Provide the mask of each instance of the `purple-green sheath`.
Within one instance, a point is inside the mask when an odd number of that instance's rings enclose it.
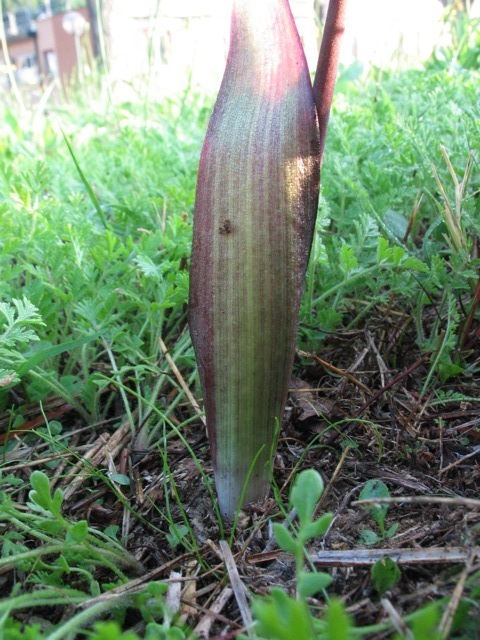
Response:
[[[234,0],[230,48],[223,80],[210,121],[200,160],[196,195],[191,270],[189,323],[199,370],[219,504],[222,515],[231,518],[240,506],[242,489],[251,471],[243,503],[264,499],[268,490],[270,475],[269,463],[274,443],[276,425],[282,418],[294,356],[300,299],[315,225],[319,188],[319,129],[309,72],[288,0]]]

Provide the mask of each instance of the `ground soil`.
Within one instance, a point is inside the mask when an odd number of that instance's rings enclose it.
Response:
[[[312,558],[320,551],[338,551],[339,560],[334,567],[316,563],[317,569],[329,572],[335,578],[327,593],[340,596],[358,625],[370,625],[392,617],[392,609],[401,617],[431,601],[446,598],[453,602],[451,616],[474,589],[479,589],[479,556],[470,552],[480,544],[480,399],[480,361],[477,338],[463,356],[469,373],[443,382],[434,374],[425,388],[434,356],[419,352],[405,319],[379,310],[377,319],[357,330],[327,335],[321,353],[298,352],[274,466],[275,483],[287,509],[292,474],[305,467],[319,470],[326,487],[317,513],[332,512],[335,518],[326,536],[308,547]],[[74,485],[68,462],[55,471],[54,483],[66,490],[66,513],[100,528],[119,524],[128,548],[144,566],[143,579],[170,580],[176,571],[186,581],[181,603],[190,625],[209,625],[206,612],[216,605],[229,580],[219,546],[221,532],[211,503],[212,475],[204,426],[199,418],[181,431],[210,481],[206,483],[185,444],[176,436],[168,441],[169,478],[163,473],[164,465],[158,448],[144,449],[125,423],[119,427],[119,419],[87,428],[72,413],[56,418],[77,431],[73,441],[79,453],[91,455],[92,464],[131,476],[132,484],[121,491],[131,510],[102,481],[92,478]],[[275,545],[270,521],[282,521],[277,504],[271,497],[242,511],[231,547],[241,581],[252,594],[266,594],[274,584],[293,594],[295,585],[294,560]],[[401,549],[417,550],[420,562],[401,565],[401,579],[382,599],[372,585],[369,562],[357,563],[355,551],[373,548],[391,550],[392,557]],[[386,526],[399,523],[395,535],[368,548],[361,541],[360,529],[379,530],[366,509],[356,503],[367,480],[381,478],[396,501],[389,506]],[[233,637],[243,625],[234,593],[214,616],[206,637]],[[173,544],[168,519],[182,526],[187,515],[198,549]],[[440,553],[459,548],[465,552],[465,560],[430,562],[427,554],[433,549]],[[179,423],[195,414],[190,403],[180,404],[171,418]],[[143,622],[133,614],[128,623],[141,634]],[[449,394],[448,401],[439,402],[438,390]],[[322,608],[324,601],[312,599],[312,606]],[[15,471],[27,478],[31,468]],[[41,460],[41,452],[29,456]],[[388,632],[373,637],[392,637]],[[164,390],[166,400],[173,388]],[[352,552],[348,560],[341,552]]]

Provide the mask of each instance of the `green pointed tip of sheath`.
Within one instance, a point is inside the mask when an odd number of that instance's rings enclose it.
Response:
[[[300,300],[315,224],[319,187],[319,129],[309,72],[295,24],[287,0],[234,0],[229,56],[219,95],[210,121],[201,156],[196,195],[192,257],[189,322],[200,375],[219,504],[222,515],[230,519],[239,507],[244,488],[243,504],[264,499],[269,488],[271,455],[277,422],[281,421],[293,362]]]

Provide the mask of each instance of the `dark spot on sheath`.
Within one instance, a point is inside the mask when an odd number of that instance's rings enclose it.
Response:
[[[219,233],[222,235],[227,235],[231,233],[232,233],[233,229],[232,222],[228,219],[223,219],[219,227]]]

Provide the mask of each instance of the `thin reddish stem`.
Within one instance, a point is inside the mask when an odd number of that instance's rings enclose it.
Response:
[[[314,97],[319,119],[320,137],[320,162],[322,161],[331,104],[335,85],[340,53],[340,42],[344,31],[347,0],[330,0],[324,30],[313,87]]]
[[[461,349],[465,348],[466,342],[469,335],[475,314],[477,308],[480,303],[480,278],[476,287],[471,306],[463,327],[461,334],[460,341],[460,347]]]

